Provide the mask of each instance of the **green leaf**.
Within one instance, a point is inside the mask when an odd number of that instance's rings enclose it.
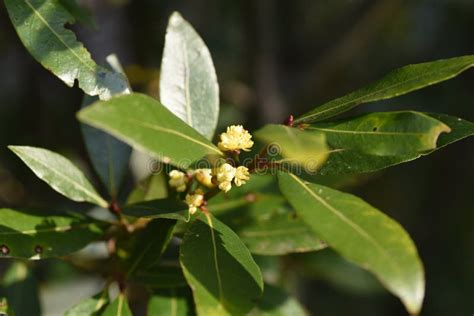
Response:
[[[104,208],[108,208],[108,203],[98,194],[90,183],[86,178],[83,173],[66,158],[58,154],[45,149],[25,146],[8,146],[38,177],[44,181],[56,191],[74,201],[81,202],[90,202]]]
[[[102,99],[108,99],[113,95],[129,92],[125,78],[121,75],[110,71],[95,64],[86,48],[76,38],[75,34],[70,30],[65,28],[65,24],[74,22],[74,18],[58,1],[52,0],[4,0],[11,20],[23,44],[35,59],[69,86],[72,87],[77,79],[80,89],[92,96],[97,95]]]
[[[291,296],[283,290],[277,287],[265,284],[265,290],[261,301],[258,306],[248,315],[251,316],[289,316],[287,315],[296,316],[305,316],[309,315],[295,298]]]
[[[139,150],[145,151],[161,161],[185,168],[189,166],[195,161],[207,155],[222,155],[219,149],[193,129],[176,117],[157,101],[147,96],[140,94],[133,94],[116,97],[106,102],[99,102],[80,111],[78,115],[79,120],[109,133],[129,144]]]
[[[102,234],[102,228],[103,224],[77,214],[67,214],[61,215],[43,211],[39,212],[2,208],[0,211],[0,251],[3,256],[34,259],[62,256],[81,249],[89,243],[99,238]]]
[[[398,223],[357,197],[319,185],[304,182],[293,174],[279,173],[279,183],[282,192],[304,221],[331,247],[347,259],[372,272],[388,290],[400,298],[408,311],[415,315],[420,311],[424,295],[424,271],[415,246],[408,234]]]
[[[279,193],[277,181],[275,176],[252,174],[248,183],[244,186],[231,190],[227,196],[219,195],[209,201],[207,206],[211,213],[215,215],[239,235],[241,239],[252,253],[260,255],[278,255],[319,250],[326,246],[316,235],[297,215]]]
[[[263,289],[263,283],[260,271],[247,248],[233,231],[210,214],[202,214],[191,226],[185,235],[180,250],[180,261],[185,276],[192,289],[198,314],[202,316],[244,315],[254,306]]]
[[[455,142],[474,135],[474,123],[469,122],[462,119],[442,114],[438,114],[426,113],[426,114],[443,123],[451,129],[451,133],[442,133],[439,137],[437,143],[437,148],[423,153],[414,153],[402,155],[390,156],[379,156],[361,152],[353,149],[337,150],[331,153],[326,163],[319,169],[319,174],[324,175],[351,174],[372,172],[416,159],[429,154],[436,150]]]
[[[144,229],[137,233],[135,237],[134,236],[135,246],[131,252],[129,263],[128,262],[127,276],[133,275],[137,271],[145,270],[156,264],[160,261],[162,255],[166,249],[172,237],[173,230],[176,223],[176,220],[161,219],[159,220],[153,220],[148,223]]]
[[[175,12],[171,16],[168,24],[161,68],[160,81],[160,95],[161,103],[177,116],[208,139],[212,139],[217,125],[219,110],[219,90],[216,73],[209,50],[203,41],[189,23],[179,14]]]
[[[100,130],[85,124],[81,124],[81,129],[88,154],[94,168],[107,189],[109,193],[112,197],[116,197],[123,179],[126,173],[131,153],[131,148],[114,137]],[[95,97],[85,96],[83,100],[83,108],[88,106],[98,100]]]
[[[122,211],[124,215],[135,217],[149,218],[154,219],[160,218],[167,219],[171,219],[188,221],[190,216],[187,205],[183,202],[172,198],[165,199],[161,199],[142,202],[137,203],[125,206]]]
[[[85,7],[80,5],[77,0],[59,0],[60,3],[78,22],[91,28],[97,30],[97,25],[91,15],[91,12]]]
[[[189,316],[194,314],[193,309],[189,301],[185,295],[183,295],[182,291],[178,291],[177,289],[171,289],[167,290],[155,291],[152,295],[149,301],[148,306],[148,315],[173,316]]]
[[[324,133],[309,132],[294,128],[282,125],[268,124],[254,133],[255,138],[267,144],[267,154],[271,162],[280,155],[284,159],[277,162],[288,164],[294,164],[302,167],[310,172],[314,172],[321,167],[330,153],[330,149],[327,145]]]
[[[354,118],[346,119],[334,122],[317,124],[306,127],[305,130],[314,131],[325,134],[328,143],[334,150],[356,150],[360,152],[378,156],[387,156],[411,154],[428,151],[436,148],[438,138],[441,133],[446,133],[450,132],[450,128],[445,124],[425,114],[416,112],[406,111],[402,112],[393,112],[373,113]]]
[[[365,87],[340,98],[330,101],[303,115],[295,120],[295,124],[304,123],[309,123],[323,120],[332,117],[349,110],[361,104],[392,98],[453,78],[462,72],[470,68],[474,65],[474,55],[465,56],[406,66],[391,72],[381,79]]]
[[[8,308],[14,312],[10,315],[19,316],[41,315],[41,307],[39,299],[39,288],[37,280],[25,262],[17,261],[12,264],[5,273],[0,283],[4,287],[5,293],[8,303]]]
[[[110,304],[106,307],[101,316],[133,316],[129,306],[126,298],[124,294],[120,293],[116,299]]]
[[[77,304],[69,309],[65,312],[64,316],[78,316],[91,315],[95,315],[101,311],[109,302],[108,293],[105,289],[105,291],[83,301]]]
[[[140,284],[144,284],[148,286],[153,289],[163,289],[178,288],[187,286],[186,280],[183,275],[182,269],[180,267],[172,266],[157,266],[143,270],[138,270],[132,277],[131,275],[131,280]]]

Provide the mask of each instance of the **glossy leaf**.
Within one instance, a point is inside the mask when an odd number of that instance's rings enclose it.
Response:
[[[61,155],[45,149],[25,146],[8,146],[38,177],[44,181],[55,190],[73,201],[82,202],[88,202],[93,203],[104,208],[108,208],[108,203],[98,194],[82,172],[67,159]]]
[[[336,150],[330,154],[329,158],[319,171],[320,175],[327,175],[348,174],[372,172],[419,158],[443,147],[470,136],[474,135],[474,123],[458,118],[442,114],[438,114],[426,113],[431,117],[444,123],[451,129],[451,133],[442,133],[439,137],[437,143],[437,148],[423,153],[416,153],[392,156],[379,156],[361,152],[357,150],[346,149],[344,150]]]
[[[107,305],[105,309],[101,314],[101,316],[133,316],[125,296],[123,293],[122,293],[117,296],[117,298],[108,305]]]
[[[293,174],[279,173],[279,183],[282,192],[304,221],[331,247],[347,259],[373,272],[386,288],[399,297],[409,312],[415,314],[420,311],[424,295],[424,271],[415,246],[410,237],[398,223],[357,197],[319,185],[304,182]]]
[[[180,250],[180,261],[185,276],[192,289],[198,314],[202,316],[244,315],[254,306],[256,301],[261,295],[263,288],[263,283],[260,271],[247,248],[232,230],[211,215],[202,215],[194,222],[185,235]]]
[[[194,314],[193,309],[189,302],[187,298],[182,292],[175,289],[171,289],[167,290],[163,290],[154,292],[151,297],[148,304],[148,315],[173,316],[189,316]]]
[[[305,316],[309,315],[295,298],[286,293],[285,291],[277,287],[265,284],[265,290],[262,298],[257,308],[253,309],[249,316],[289,316],[287,315],[296,316]]]
[[[474,55],[465,56],[412,65],[408,65],[393,71],[388,74],[381,79],[365,87],[340,98],[330,101],[320,106],[296,119],[294,123],[309,123],[323,120],[332,117],[349,110],[361,104],[392,98],[450,79],[470,68],[474,65]]]
[[[164,266],[157,266],[143,270],[137,270],[135,274],[131,276],[131,280],[138,283],[146,285],[153,289],[171,289],[183,287],[188,286],[182,272],[181,267],[171,266]]]
[[[129,276],[133,274],[137,271],[145,270],[158,263],[162,255],[166,249],[172,237],[173,230],[176,223],[176,220],[160,219],[158,220],[153,220],[147,224],[145,228],[142,231],[138,232],[134,238],[134,247],[131,252],[130,259],[128,264],[127,275]]]
[[[203,41],[189,23],[179,14],[175,12],[171,16],[168,24],[161,68],[160,81],[160,95],[161,103],[177,116],[208,139],[212,139],[217,124],[219,112],[219,90],[216,74],[210,52]]]
[[[75,34],[70,30],[65,28],[65,24],[74,22],[74,17],[58,1],[52,0],[5,0],[5,4],[12,22],[23,44],[35,59],[69,86],[72,87],[77,79],[80,89],[92,96],[97,95],[102,99],[107,99],[114,95],[128,92],[126,81],[122,75],[110,71],[95,64],[86,48],[76,38]]]
[[[127,145],[114,137],[100,130],[85,124],[81,124],[81,129],[88,154],[94,168],[107,189],[109,193],[112,197],[116,197],[122,181],[126,173],[131,153],[131,148]],[[94,97],[86,96],[84,98],[82,107],[86,107],[98,100]]]
[[[373,113],[354,118],[346,119],[334,122],[317,124],[306,127],[305,130],[314,131],[325,134],[328,143],[334,150],[356,150],[360,152],[378,156],[404,155],[428,151],[436,148],[438,138],[441,133],[449,133],[450,129],[447,125],[425,114],[415,112],[408,111],[404,112],[391,112]]]
[[[140,202],[133,204],[125,206],[122,211],[124,215],[135,217],[151,218],[156,219],[156,218],[171,219],[189,221],[189,216],[188,206],[184,202],[171,198],[168,199],[163,199]]]
[[[111,100],[97,103],[80,111],[77,117],[83,122],[107,132],[126,142],[135,148],[147,152],[160,161],[177,165],[183,168],[190,166],[192,162],[211,154],[216,155],[221,155],[220,151],[210,142],[193,129],[176,117],[157,101],[147,96],[140,94],[132,94],[112,98]]]
[[[64,316],[75,316],[94,315],[98,314],[109,302],[107,290],[102,292],[90,298],[86,299],[72,307],[65,312]]]
[[[91,219],[75,214],[62,215],[43,212],[37,212],[22,210],[16,210],[4,208],[0,210],[0,251],[3,256],[34,259],[41,259],[49,257],[56,257],[65,255],[81,249],[89,243],[99,238],[102,234],[102,227],[103,225]]]
[[[0,283],[5,293],[8,303],[8,307],[13,313],[10,315],[19,316],[41,315],[41,307],[39,297],[39,288],[37,280],[25,262],[17,261],[9,266],[4,275]]]
[[[263,142],[268,145],[267,154],[269,160],[271,161],[280,156],[284,158],[278,162],[283,162],[288,165],[294,164],[302,167],[309,172],[315,172],[324,162],[330,153],[330,149],[327,145],[324,133],[311,132],[303,131],[299,129],[282,125],[268,124],[254,133],[255,138]]]

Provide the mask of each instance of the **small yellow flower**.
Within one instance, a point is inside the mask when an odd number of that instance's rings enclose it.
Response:
[[[172,170],[169,174],[170,179],[169,182],[170,187],[175,188],[177,192],[183,192],[186,190],[187,184],[189,180],[186,174],[178,170]]]
[[[231,183],[236,173],[236,168],[235,168],[231,165],[227,163],[225,163],[219,167],[214,171],[217,179],[219,189],[225,192],[228,192],[231,188]]]
[[[247,182],[250,178],[250,176],[248,168],[244,166],[239,166],[236,170],[234,181],[237,187],[239,187]]]
[[[251,140],[252,136],[248,131],[244,129],[242,125],[234,125],[227,127],[227,132],[220,134],[220,141],[218,144],[219,149],[223,151],[237,151],[239,150],[250,151],[250,149],[253,145],[255,143]]]
[[[212,183],[212,170],[207,168],[203,168],[205,169],[199,169],[195,170],[195,176],[197,181],[205,186],[209,188],[211,188],[215,187],[215,184]]]
[[[202,205],[203,205],[204,199],[204,195],[202,191],[198,190],[196,190],[194,194],[187,194],[185,200],[189,207],[189,212],[191,215],[195,213],[198,210],[196,209]]]

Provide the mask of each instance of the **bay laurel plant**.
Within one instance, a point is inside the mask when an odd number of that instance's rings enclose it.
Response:
[[[237,122],[215,135],[219,111],[219,87],[210,52],[195,30],[177,13],[172,14],[167,28],[160,77],[160,100],[133,92],[117,58],[111,54],[105,67],[98,65],[72,31],[64,26],[81,19],[74,1],[39,0],[4,0],[10,19],[20,39],[33,58],[71,88],[76,82],[85,95],[82,108],[77,114],[90,160],[107,192],[101,195],[77,166],[61,155],[46,149],[24,146],[9,147],[36,175],[55,190],[71,200],[91,204],[95,212],[36,210],[6,208],[0,209],[0,255],[17,259],[4,278],[4,286],[15,283],[15,276],[28,277],[27,260],[39,260],[54,257],[80,267],[87,266],[104,278],[103,290],[68,310],[65,315],[132,315],[130,305],[132,293],[145,293],[148,315],[252,315],[307,315],[303,307],[269,279],[263,277],[255,256],[282,256],[330,248],[338,255],[372,273],[388,291],[399,298],[409,314],[419,314],[425,293],[424,269],[413,241],[401,225],[362,199],[321,184],[322,176],[367,173],[423,157],[449,144],[474,134],[474,123],[449,115],[411,111],[377,112],[354,116],[337,117],[361,104],[392,98],[450,79],[474,65],[474,55],[405,66],[358,90],[319,106],[305,114],[289,118],[283,124],[269,124],[251,132]],[[148,154],[156,160],[157,170],[141,182],[123,200],[119,196],[132,149]],[[85,256],[81,248],[98,243],[107,244],[106,257]],[[12,297],[1,303],[3,309],[16,309],[14,305],[7,306]]]

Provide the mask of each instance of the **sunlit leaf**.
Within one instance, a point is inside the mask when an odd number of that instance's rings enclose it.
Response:
[[[170,18],[167,30],[160,75],[160,95],[161,103],[177,116],[208,139],[212,139],[217,123],[219,112],[219,90],[216,74],[210,52],[203,41],[189,23],[179,14],[179,13],[174,12]]]
[[[198,315],[205,316],[244,315],[253,307],[263,291],[263,283],[261,274],[259,269],[246,247],[234,232],[211,215],[202,214],[192,225],[184,237],[180,252],[180,260],[185,276],[193,291]]]
[[[378,156],[386,156],[401,155],[425,152],[436,148],[438,138],[441,133],[449,133],[450,129],[447,125],[425,114],[416,112],[407,111],[405,112],[387,112],[367,114],[356,118],[351,118],[329,123],[320,123],[308,126],[304,130],[313,131],[325,134],[328,143],[334,150],[356,150],[360,152]]]
[[[207,155],[222,155],[219,149],[192,128],[175,116],[167,109],[157,101],[146,95],[134,94],[115,97],[107,101],[97,103],[80,111],[78,116],[81,121],[107,132],[115,136],[139,150],[145,151],[160,161],[186,168],[195,161]]]
[[[128,88],[124,77],[97,65],[81,42],[77,41],[75,34],[70,30],[65,28],[65,24],[74,22],[74,17],[57,0],[5,0],[5,4],[12,22],[21,40],[31,55],[47,69],[58,77],[71,88],[77,80],[81,89],[86,93],[93,96],[97,95],[102,99],[107,99],[114,95],[128,92]]]
[[[400,298],[407,310],[411,313],[416,314],[420,311],[424,296],[424,289],[425,285],[423,268],[415,246],[408,234],[399,224],[364,201],[352,195],[340,192],[320,185],[304,182],[293,174],[279,173],[279,183],[282,192],[304,221],[331,247],[347,259],[372,272],[382,283],[387,289]]]
[[[106,307],[102,313],[101,312],[101,316],[133,316],[124,293],[120,293],[117,298],[108,305]]]
[[[25,146],[8,146],[38,177],[44,181],[55,190],[73,201],[82,202],[88,202],[93,203],[104,208],[108,208],[108,203],[99,195],[81,171],[66,158],[56,153],[45,149]]]
[[[155,291],[152,295],[149,301],[148,306],[148,315],[173,316],[189,316],[194,315],[193,307],[186,296],[180,291],[176,289],[165,290]]]
[[[324,133],[311,132],[303,131],[297,128],[280,125],[269,124],[258,130],[254,134],[255,138],[267,144],[267,159],[271,162],[280,156],[284,159],[276,161],[290,165],[294,164],[305,169],[309,172],[316,172],[328,157],[330,150],[327,145]]]

